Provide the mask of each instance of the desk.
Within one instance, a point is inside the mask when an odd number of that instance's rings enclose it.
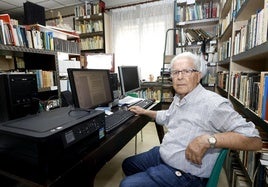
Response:
[[[106,135],[106,137],[102,140],[98,146],[90,151],[77,163],[68,171],[61,176],[60,176],[54,181],[52,181],[48,184],[40,184],[42,185],[34,184],[29,184],[29,186],[47,186],[51,187],[72,186],[87,187],[94,186],[94,180],[96,175],[101,168],[112,158],[133,138],[147,123],[151,121],[150,117],[142,116],[135,116],[129,120],[124,124],[117,129]],[[162,139],[163,131],[163,127],[156,125],[156,126],[160,141]],[[157,103],[150,109],[157,110],[161,109],[161,103]]]

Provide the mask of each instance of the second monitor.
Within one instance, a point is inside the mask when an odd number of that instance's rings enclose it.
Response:
[[[141,86],[140,82],[140,78],[139,73],[138,66],[118,66],[118,70],[119,74],[120,84],[123,97],[130,93],[140,90]]]

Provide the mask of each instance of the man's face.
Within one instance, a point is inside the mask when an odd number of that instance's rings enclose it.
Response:
[[[201,72],[196,71],[195,69],[194,62],[189,58],[183,58],[174,62],[171,73],[171,77],[173,82],[173,87],[176,93],[182,98],[194,89],[199,83],[201,79]]]

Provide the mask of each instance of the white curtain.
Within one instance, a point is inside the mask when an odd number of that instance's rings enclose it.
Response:
[[[112,10],[111,15],[112,30],[111,37],[112,48],[115,55],[115,65],[117,71],[117,66],[124,65],[139,65],[141,79],[148,80],[151,73],[155,79],[159,76],[162,67],[165,42],[166,29],[173,28],[174,24],[174,0],[164,0],[160,1]],[[166,54],[171,54],[173,49],[172,33],[168,35]]]

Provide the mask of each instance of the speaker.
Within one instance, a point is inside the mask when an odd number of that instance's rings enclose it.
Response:
[[[39,101],[37,98],[38,91],[37,86],[36,74],[0,74],[0,104],[1,102],[0,109],[0,121],[6,121],[17,118],[25,116],[29,114],[34,114],[38,112],[39,108]]]
[[[114,98],[114,99],[119,98],[119,90],[118,88],[119,84],[118,77],[117,73],[110,73],[110,77],[111,89],[113,90]]]
[[[33,3],[29,1],[25,1],[27,2],[23,3],[24,9],[24,24],[28,25],[31,24],[40,24],[45,26],[46,25],[45,16],[45,8],[37,4]]]
[[[68,105],[73,106],[74,103],[73,102],[72,93],[70,91],[66,90],[66,91],[61,92],[62,104],[63,107],[70,106]]]
[[[113,107],[118,105],[120,95],[119,94],[120,92],[118,88],[119,86],[118,76],[117,73],[110,73],[110,80],[111,88],[113,92],[113,99],[114,99],[112,103],[109,104],[110,107]]]

